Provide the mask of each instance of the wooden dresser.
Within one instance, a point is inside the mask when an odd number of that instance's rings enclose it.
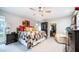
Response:
[[[70,52],[79,52],[79,30],[74,30],[73,29],[72,34],[68,34],[70,38],[71,41],[70,44],[69,48]]]

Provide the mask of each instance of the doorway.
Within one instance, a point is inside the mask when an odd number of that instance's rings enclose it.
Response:
[[[54,36],[52,37],[54,37],[56,33],[56,23],[54,23],[50,25],[51,27],[50,33],[50,37]]]

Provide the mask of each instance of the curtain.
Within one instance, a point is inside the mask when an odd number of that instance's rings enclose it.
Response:
[[[5,18],[2,16],[0,16],[0,44],[3,43],[5,43],[6,39],[5,30],[6,25],[5,22]]]

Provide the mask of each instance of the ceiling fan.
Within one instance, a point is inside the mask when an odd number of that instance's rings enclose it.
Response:
[[[47,10],[49,9],[46,7],[38,7],[37,11],[35,8],[30,8],[31,10],[41,12],[45,11],[47,13],[51,13],[51,10]]]
[[[30,10],[36,11],[42,14],[40,15],[43,16],[44,16],[43,13],[51,13],[52,12],[49,8],[45,7],[39,7],[37,8],[30,8]],[[34,15],[36,15],[35,13]]]

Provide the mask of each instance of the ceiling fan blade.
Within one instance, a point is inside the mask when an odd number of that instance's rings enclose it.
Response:
[[[35,9],[33,8],[28,8],[31,10],[35,11]]]
[[[51,13],[51,11],[49,9],[48,11],[44,11],[47,13]]]

